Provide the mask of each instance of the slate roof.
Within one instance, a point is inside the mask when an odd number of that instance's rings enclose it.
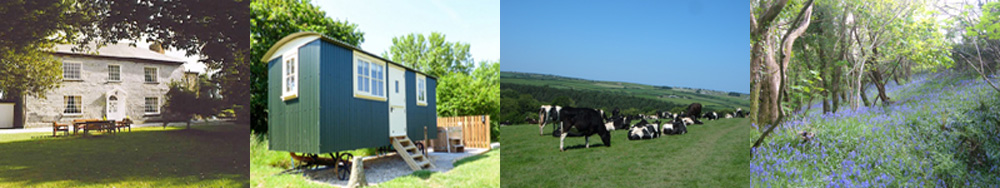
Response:
[[[106,57],[125,59],[136,59],[157,61],[161,62],[181,64],[185,63],[185,60],[156,52],[139,46],[133,47],[124,43],[120,43],[102,47],[98,49],[94,53],[95,49],[92,45],[88,52],[75,52],[71,50],[75,45],[64,44],[56,45],[55,50],[55,54],[83,55],[87,56]]]

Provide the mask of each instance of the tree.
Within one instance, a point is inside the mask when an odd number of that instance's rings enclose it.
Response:
[[[249,28],[248,13],[245,8],[250,4],[248,0],[189,0],[185,1],[165,0],[145,0],[125,1],[103,0],[78,0],[72,3],[72,7],[88,16],[94,18],[91,22],[64,29],[63,32],[80,33],[69,39],[79,44],[75,49],[85,51],[90,50],[87,44],[95,44],[101,46],[122,41],[137,41],[158,42],[166,50],[177,49],[186,51],[187,55],[200,55],[199,61],[207,65],[208,69],[219,70],[214,76],[222,86],[221,92],[229,105],[236,110],[238,120],[247,121],[251,118],[248,110],[249,102],[248,88],[246,83],[250,77],[248,66],[250,62],[243,56],[250,42],[244,35]]]
[[[15,101],[14,123],[16,127],[24,123],[24,96],[31,96],[43,98],[48,90],[58,87],[62,78],[61,62],[54,58],[47,52],[57,43],[65,43],[79,34],[72,29],[91,22],[91,16],[74,5],[74,1],[52,0],[15,0],[11,1],[0,1],[0,18],[4,19],[0,24],[0,32],[0,94],[4,100]]]
[[[338,21],[326,16],[326,13],[306,0],[254,0],[250,5],[250,37],[251,41],[249,61],[253,62],[250,71],[253,75],[250,82],[251,113],[254,118],[251,123],[252,129],[258,133],[265,133],[267,129],[267,63],[260,60],[267,50],[282,38],[293,33],[310,31],[320,33],[327,36],[355,46],[360,45],[364,40],[363,33],[357,29],[357,25],[344,21]]]
[[[447,42],[444,34],[434,32],[426,37],[422,34],[411,34],[393,38],[393,44],[388,51],[382,54],[382,56],[395,62],[398,62],[426,73],[432,76],[439,77],[443,76],[449,73],[463,73],[468,74],[471,69],[473,61],[469,52],[470,45],[466,43],[454,42]]]
[[[757,69],[752,68],[752,71],[759,70],[763,74],[760,79],[759,86],[755,86],[751,100],[753,100],[752,112],[754,117],[753,123],[761,125],[772,125],[761,136],[754,145],[754,147],[760,144],[765,137],[777,126],[782,116],[781,105],[781,91],[783,87],[785,76],[785,72],[791,57],[791,49],[794,42],[808,27],[811,19],[813,0],[809,0],[803,6],[790,27],[781,38],[780,49],[780,62],[776,62],[774,59],[773,51],[764,49],[763,45],[767,44],[767,39],[757,38],[752,35],[753,39],[763,41],[756,41],[753,48],[752,67],[756,66],[761,68]],[[753,27],[764,30],[756,30],[757,35],[762,35],[767,32],[767,28],[777,13],[772,13],[772,11],[780,11],[784,6],[784,2],[778,2],[765,13],[761,19],[768,26],[758,26],[755,21]],[[758,57],[757,53],[764,53],[766,58]],[[762,60],[763,68],[756,64],[761,63]],[[756,73],[752,72],[752,77]]]
[[[575,106],[575,102],[570,98],[566,96],[559,96],[552,100],[551,104],[554,105],[560,106],[569,107]]]
[[[204,118],[218,113],[220,100],[216,94],[219,89],[216,85],[210,82],[207,76],[200,74],[196,83],[192,83],[181,81],[174,81],[168,84],[169,89],[165,96],[164,113],[164,126],[169,122],[173,120],[181,120],[187,122],[187,128],[190,128],[191,121],[196,115]]]

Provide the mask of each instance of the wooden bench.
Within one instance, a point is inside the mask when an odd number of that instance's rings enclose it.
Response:
[[[57,132],[62,131],[66,135],[70,134],[68,132],[70,128],[71,127],[67,124],[60,124],[56,122],[53,122],[53,137],[55,137],[57,136]]]
[[[80,129],[84,129],[84,135],[90,130],[107,131],[111,132],[115,131],[116,126],[115,125],[115,121],[111,120],[112,121],[106,121],[98,119],[78,119],[73,121],[74,127],[74,134],[76,134]]]
[[[128,118],[126,118],[121,121],[116,122],[116,124],[115,128],[119,130],[116,131],[120,132],[121,129],[128,128],[129,132],[131,132],[131,125],[133,122]]]

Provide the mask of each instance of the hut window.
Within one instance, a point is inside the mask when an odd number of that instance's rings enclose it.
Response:
[[[65,103],[64,115],[78,115],[82,114],[82,103],[81,96],[64,96],[64,105]]]
[[[81,63],[77,63],[65,62],[63,64],[63,79],[66,80],[81,80]]]
[[[385,101],[386,91],[385,91],[388,87],[385,78],[386,74],[385,72],[386,66],[383,62],[373,61],[375,59],[360,53],[355,53],[354,60],[355,71],[354,72],[354,89],[355,97],[374,100]]]
[[[298,84],[299,80],[297,76],[299,71],[298,60],[297,52],[293,51],[283,55],[283,65],[284,69],[283,74],[283,79],[282,100],[288,100],[297,98]]]
[[[426,82],[426,76],[418,74],[416,77],[416,81],[417,97],[417,104],[422,106],[426,106],[427,105]]]

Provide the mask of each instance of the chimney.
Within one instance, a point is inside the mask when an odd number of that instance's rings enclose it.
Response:
[[[164,54],[165,52],[161,45],[161,43],[157,41],[154,41],[149,47],[150,50],[161,54]]]

